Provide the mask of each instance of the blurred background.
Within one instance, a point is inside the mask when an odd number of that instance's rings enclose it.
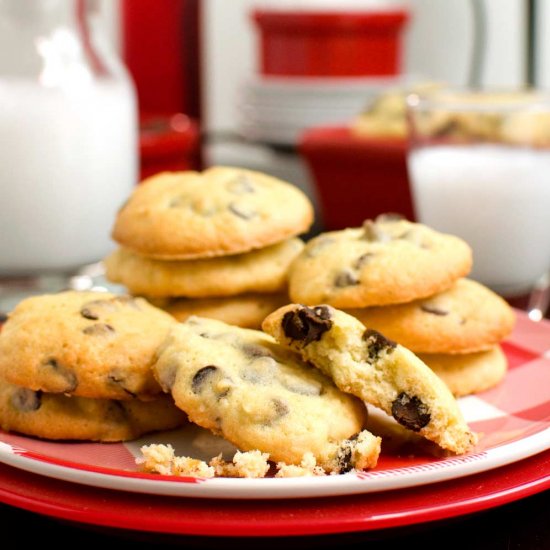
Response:
[[[518,0],[411,0],[285,1],[231,0],[99,0],[98,6],[108,37],[126,64],[136,85],[142,122],[141,135],[142,177],[164,168],[183,168],[226,163],[265,171],[296,183],[310,194],[318,208],[318,226],[330,229],[351,225],[392,205],[410,217],[414,215],[409,197],[401,130],[378,128],[359,139],[353,129],[360,113],[367,111],[380,96],[428,82],[461,85],[515,88],[534,85],[544,88],[550,84],[550,35],[545,27],[550,22],[549,2]],[[364,190],[366,172],[383,179],[373,191],[378,196],[378,208],[358,207],[356,193]],[[388,206],[381,192],[396,189]],[[335,192],[338,176],[347,183]],[[403,112],[389,112],[389,118],[404,117]],[[169,118],[179,112],[191,118]]]

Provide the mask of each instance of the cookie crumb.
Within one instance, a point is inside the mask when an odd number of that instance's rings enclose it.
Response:
[[[381,438],[372,434],[367,430],[363,430],[354,436],[341,442],[337,449],[334,460],[333,473],[345,473],[353,471],[359,471],[374,468],[377,464],[381,449]]]
[[[143,471],[150,473],[157,473],[163,475],[172,475],[172,462],[174,458],[174,448],[170,445],[156,444],[142,446],[140,449],[142,456],[141,458],[136,458],[136,464],[142,467]]]
[[[172,464],[173,475],[179,476],[209,478],[215,477],[215,469],[206,463],[206,462],[188,457],[174,457]]]
[[[373,435],[368,430],[364,430],[359,433],[357,438],[353,441],[351,445],[353,449],[353,464],[355,470],[364,470],[376,467],[381,448],[381,438]]]
[[[210,461],[210,466],[214,468],[217,477],[255,478],[264,478],[268,472],[270,467],[268,463],[269,458],[269,454],[260,452],[258,449],[253,451],[245,452],[237,451],[233,457],[232,462],[228,462],[223,459],[221,454]]]
[[[287,464],[283,462],[279,462],[276,464],[277,472],[275,477],[282,478],[316,476],[322,476],[326,475],[325,470],[316,464],[316,460],[312,453],[305,453],[299,466],[295,465]]]

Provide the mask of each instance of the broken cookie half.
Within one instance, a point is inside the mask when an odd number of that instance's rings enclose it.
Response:
[[[186,413],[191,421],[230,441],[241,451],[257,450],[268,454],[273,462],[283,462],[288,465],[300,466],[308,453],[314,457],[317,465],[328,473],[344,473],[354,469],[359,470],[375,467],[379,455],[381,439],[363,430],[367,411],[360,399],[338,389],[332,380],[317,369],[303,361],[293,352],[276,343],[272,337],[260,331],[239,328],[219,321],[191,316],[186,322],[174,326],[158,351],[153,371],[163,391],[171,393],[177,406]]]
[[[337,387],[383,410],[403,426],[436,443],[444,449],[460,454],[469,452],[477,441],[477,436],[468,427],[454,397],[444,383],[422,361],[406,348],[386,338],[377,331],[366,328],[360,321],[341,311],[326,305],[308,307],[300,304],[290,304],[275,311],[265,319],[262,328],[284,346],[298,352],[304,361],[310,362],[335,381]]]

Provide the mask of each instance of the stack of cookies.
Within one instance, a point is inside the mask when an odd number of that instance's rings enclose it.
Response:
[[[119,212],[113,230],[113,238],[122,246],[105,260],[107,279],[122,284],[133,294],[145,297],[181,321],[192,315],[205,316],[243,327],[258,328],[266,315],[287,302],[287,273],[290,264],[303,248],[303,242],[295,236],[307,231],[313,220],[313,208],[309,200],[298,188],[268,175],[247,170],[227,167],[215,167],[202,172],[163,173],[150,178],[137,187],[129,200]]]
[[[308,304],[325,303],[346,310],[368,327],[376,330],[414,352],[445,381],[456,397],[482,391],[496,385],[505,375],[507,363],[498,343],[511,332],[514,322],[514,313],[505,301],[483,285],[464,278],[470,271],[472,264],[471,250],[465,242],[454,236],[439,233],[423,225],[412,223],[398,217],[385,215],[365,222],[364,227],[322,234],[309,242],[292,266],[289,276],[289,291],[292,301]]]
[[[171,398],[163,394],[152,374],[151,367],[155,352],[175,322],[172,317],[148,304],[145,300],[105,293],[69,291],[57,294],[29,298],[21,302],[10,314],[0,333],[0,428],[48,439],[118,441],[136,438],[147,432],[176,428],[186,421],[185,415],[174,404]]]

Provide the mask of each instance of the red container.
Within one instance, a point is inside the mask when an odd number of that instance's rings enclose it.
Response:
[[[200,140],[198,124],[187,116],[180,113],[171,116],[155,115],[142,116],[140,123],[140,181],[159,172],[166,171],[180,171],[200,169]]]
[[[308,130],[302,135],[299,147],[300,152],[306,161],[315,183],[325,230],[331,230],[360,226],[365,219],[373,218],[382,213],[389,212],[399,213],[411,220],[415,219],[406,163],[407,139],[369,139],[357,137],[346,127],[320,127]]]
[[[124,60],[135,82],[138,95],[140,112],[183,112],[200,121],[200,0],[121,0],[122,46]]]
[[[252,16],[260,31],[261,64],[260,71],[265,75],[326,77],[375,76],[397,75],[400,71],[401,59],[401,32],[409,17],[408,11],[402,10],[379,12],[317,12],[254,10]]]

